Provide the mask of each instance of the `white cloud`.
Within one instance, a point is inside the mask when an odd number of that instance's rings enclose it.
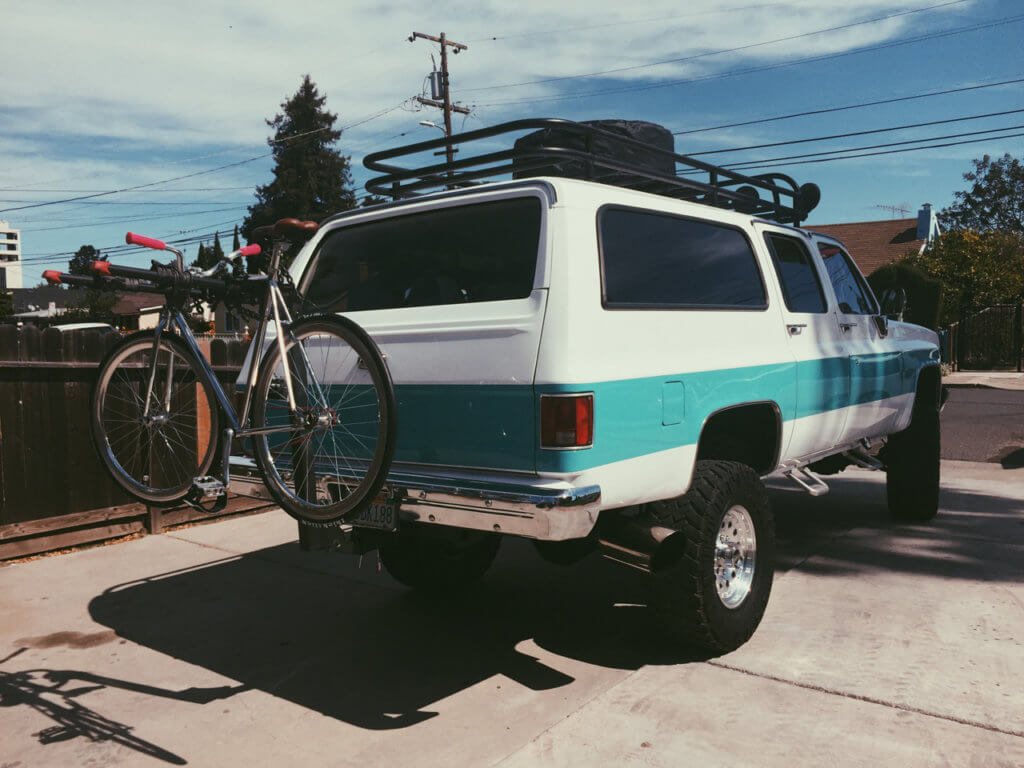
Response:
[[[901,0],[790,0],[786,2],[654,0],[637,4],[606,0],[454,0],[323,1],[216,3],[194,0],[160,3],[96,0],[85,2],[7,3],[4,16],[4,115],[0,113],[0,163],[6,170],[2,186],[64,180],[66,186],[123,186],[207,168],[264,151],[268,130],[264,122],[297,87],[303,74],[310,73],[344,126],[419,93],[436,45],[405,40],[413,30],[434,34],[444,30],[471,48],[450,60],[457,99],[481,103],[549,95],[596,87],[592,80],[575,80],[484,91],[467,90],[474,87],[567,76],[689,56],[803,33],[906,10]],[[977,3],[971,2],[779,44],[612,74],[600,79],[600,85],[642,83],[663,78],[683,78],[758,63],[841,51],[952,23]],[[415,117],[400,110],[346,133],[343,149],[357,157],[396,133],[412,130],[412,138],[426,138]],[[515,117],[618,110],[598,101],[483,108],[478,116],[487,123]],[[231,178],[253,178],[242,173],[211,176],[219,185]],[[161,160],[199,158],[169,166]],[[208,157],[231,146],[239,150]]]

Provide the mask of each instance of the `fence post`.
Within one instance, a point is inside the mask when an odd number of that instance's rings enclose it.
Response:
[[[1022,372],[1022,357],[1024,357],[1024,349],[1022,349],[1022,335],[1024,335],[1024,305],[1019,300],[1015,307],[1015,311],[1013,335],[1013,346],[1017,373]]]
[[[956,370],[961,372],[963,362],[964,348],[967,343],[966,324],[966,310],[965,305],[961,304],[960,308],[957,337]]]

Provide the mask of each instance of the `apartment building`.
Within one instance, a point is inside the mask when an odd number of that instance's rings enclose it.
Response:
[[[0,290],[19,289],[23,287],[22,278],[21,249],[21,241],[20,230],[11,228],[7,221],[0,220]]]

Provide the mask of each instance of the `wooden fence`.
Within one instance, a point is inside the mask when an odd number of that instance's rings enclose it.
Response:
[[[33,326],[0,325],[0,561],[130,534],[158,532],[169,526],[210,517],[187,506],[168,508],[147,506],[126,495],[110,478],[95,452],[88,413],[99,360],[121,338],[117,333],[96,331],[63,332],[55,328],[41,330]],[[223,384],[233,386],[245,352],[245,342],[219,339],[200,339]],[[243,497],[232,497],[224,514],[252,511],[267,507],[267,502]]]

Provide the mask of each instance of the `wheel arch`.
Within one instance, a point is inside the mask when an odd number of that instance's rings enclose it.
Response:
[[[778,403],[772,400],[760,400],[727,405],[709,413],[702,423],[695,455],[695,461],[718,459],[736,461],[750,466],[762,477],[777,468],[782,448],[782,415]]]

